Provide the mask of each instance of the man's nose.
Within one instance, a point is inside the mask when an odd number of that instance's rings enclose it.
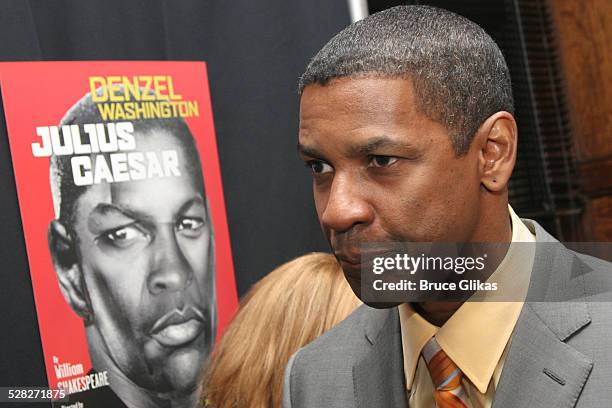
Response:
[[[173,225],[168,225],[159,229],[152,249],[153,253],[153,260],[152,271],[149,277],[148,285],[150,292],[156,295],[166,291],[173,292],[182,290],[190,285],[194,276],[193,271],[181,248],[177,240]]]
[[[359,180],[349,175],[336,174],[332,183],[326,203],[320,215],[320,220],[323,226],[337,232],[344,232],[359,224],[369,224],[373,221],[374,215],[374,211],[371,205],[367,200],[365,196],[364,186],[360,185]]]

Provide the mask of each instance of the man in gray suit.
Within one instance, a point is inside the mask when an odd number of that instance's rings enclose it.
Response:
[[[508,250],[494,261],[496,280],[518,283],[515,302],[438,302],[404,303],[379,309],[363,306],[335,328],[296,353],[289,362],[286,371],[283,407],[481,407],[612,407],[612,348],[611,263],[570,251],[533,221],[519,219],[508,205],[508,182],[515,164],[517,139],[509,72],[499,48],[479,26],[451,12],[424,6],[401,6],[378,13],[352,25],[333,38],[313,59],[300,80],[301,95],[299,153],[312,170],[314,198],[321,226],[356,295],[361,293],[362,245],[377,242],[471,242],[506,243]]]

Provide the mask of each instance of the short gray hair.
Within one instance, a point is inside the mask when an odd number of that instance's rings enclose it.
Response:
[[[330,40],[312,59],[299,81],[300,95],[306,86],[313,84],[325,85],[335,78],[350,77],[403,77],[411,80],[414,87],[417,108],[431,119],[443,124],[449,131],[457,155],[463,155],[468,151],[473,137],[480,126],[489,116],[499,111],[514,112],[510,75],[507,65],[500,49],[490,36],[479,26],[468,19],[443,9],[427,6],[397,6],[372,15],[347,27]]]

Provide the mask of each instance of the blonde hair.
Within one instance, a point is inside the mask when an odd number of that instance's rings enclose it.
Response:
[[[277,268],[255,284],[241,301],[241,307],[213,352],[210,363],[205,373],[203,385],[203,398],[209,406],[216,408],[264,408],[281,406],[284,369],[291,355],[347,317],[361,303],[351,290],[336,260],[331,254],[313,253],[297,258]]]

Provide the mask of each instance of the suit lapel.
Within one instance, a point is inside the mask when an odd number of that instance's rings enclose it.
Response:
[[[569,338],[591,322],[586,303],[577,294],[584,293],[584,286],[581,279],[572,279],[572,254],[546,232],[538,224],[534,223],[537,243],[535,261],[528,296],[516,326],[493,403],[493,408],[511,408],[515,407],[546,408],[550,407],[563,408],[574,407],[593,367],[593,361],[566,343]]]
[[[523,309],[509,350],[495,395],[493,407],[498,408],[528,407],[533,408],[569,408],[574,406],[589,375],[593,365],[590,359],[559,339],[551,329],[543,322],[530,305],[526,305]]]
[[[393,308],[388,311],[386,319],[381,319],[366,326],[366,338],[371,343],[371,348],[364,358],[353,367],[353,377],[356,408],[368,408],[407,407],[405,380],[403,369],[403,356],[401,342],[399,317],[397,308]]]

